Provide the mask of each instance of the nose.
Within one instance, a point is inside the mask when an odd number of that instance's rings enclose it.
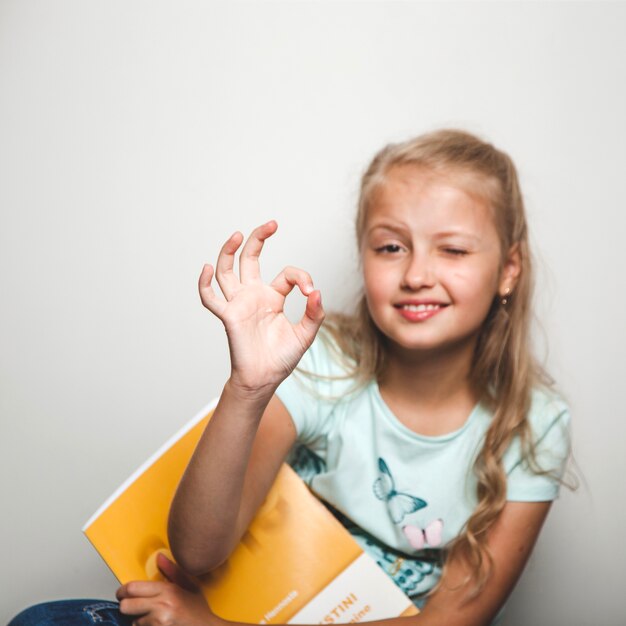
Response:
[[[433,259],[426,253],[420,253],[413,251],[407,258],[407,264],[404,273],[402,287],[409,290],[414,291],[424,288],[433,286],[435,281],[435,272]]]

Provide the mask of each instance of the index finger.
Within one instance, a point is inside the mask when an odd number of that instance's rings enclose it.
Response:
[[[265,240],[275,233],[278,226],[275,220],[271,220],[253,231],[242,249],[239,261],[240,279],[243,282],[251,282],[260,278],[260,272],[259,257],[263,247]]]

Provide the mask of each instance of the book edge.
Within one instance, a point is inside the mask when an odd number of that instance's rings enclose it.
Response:
[[[217,404],[219,398],[216,398],[211,401],[190,420],[185,424],[174,434],[170,437],[145,461],[141,465],[138,469],[133,472],[97,510],[82,527],[82,532],[85,533],[88,529],[113,502],[133,483],[168,450],[180,439],[195,426],[213,410]]]

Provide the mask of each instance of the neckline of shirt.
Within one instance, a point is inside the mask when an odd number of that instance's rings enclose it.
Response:
[[[382,410],[383,415],[391,425],[407,436],[420,441],[434,444],[447,442],[458,437],[465,431],[477,420],[481,410],[481,406],[480,402],[475,405],[469,414],[462,426],[455,430],[441,435],[426,435],[416,432],[405,426],[389,407],[381,395],[377,381],[373,380],[369,385],[372,390],[375,398]]]

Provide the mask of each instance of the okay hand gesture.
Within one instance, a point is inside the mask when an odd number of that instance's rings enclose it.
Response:
[[[231,236],[221,249],[215,269],[210,265],[205,265],[199,280],[199,290],[202,303],[224,323],[228,339],[231,362],[231,383],[242,392],[272,392],[289,375],[312,342],[324,318],[320,292],[314,289],[310,275],[304,271],[293,267],[285,267],[270,284],[265,284],[260,277],[259,257],[266,239],[276,232],[277,222],[271,221],[254,230],[242,248],[239,258],[239,278],[234,271],[235,254],[243,242],[243,235],[237,232]],[[292,324],[283,313],[286,296],[297,286],[306,299],[305,312],[298,323]],[[216,294],[211,284],[214,275],[225,299]]]

